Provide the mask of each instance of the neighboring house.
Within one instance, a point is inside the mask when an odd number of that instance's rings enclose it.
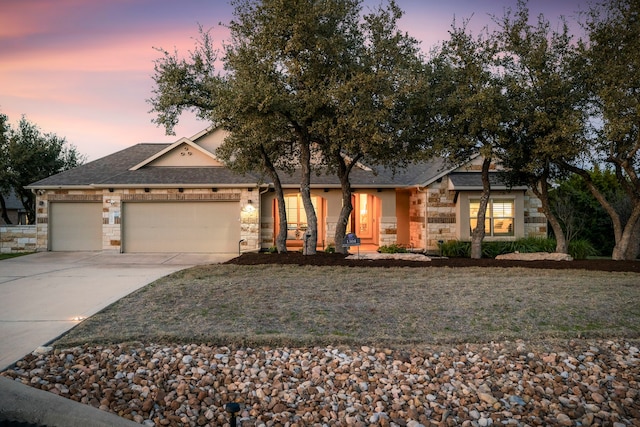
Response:
[[[23,205],[20,199],[16,194],[13,189],[6,194],[2,194],[3,198],[4,198],[7,214],[11,222],[11,225],[24,225],[28,224],[26,210]],[[1,215],[0,218],[0,224],[6,224]]]
[[[36,190],[38,249],[58,251],[87,250],[113,250],[123,252],[229,252],[262,250],[273,246],[278,224],[276,200],[272,186],[257,174],[240,175],[229,170],[213,154],[226,135],[223,130],[206,130],[190,138],[182,138],[171,144],[139,144],[97,160],[31,184],[29,188]],[[394,174],[384,169],[375,171],[363,166],[355,167],[351,174],[354,208],[348,228],[359,236],[363,244],[376,246],[398,244],[431,252],[437,251],[439,241],[469,240],[481,191],[480,158],[458,168],[447,168],[441,158],[428,162],[412,165]],[[527,236],[546,236],[546,219],[541,212],[539,200],[525,187],[508,188],[497,181],[494,173],[490,208],[487,213],[487,240],[511,240]],[[318,247],[324,247],[332,243],[341,204],[341,190],[337,177],[312,175],[312,196],[318,219]],[[283,174],[281,178],[285,191],[289,244],[291,248],[301,247],[307,220],[299,192],[299,177]]]

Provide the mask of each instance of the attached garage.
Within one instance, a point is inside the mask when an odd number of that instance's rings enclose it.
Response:
[[[50,250],[55,251],[96,251],[102,249],[102,227],[103,223],[102,214],[102,203],[88,202],[51,202],[49,208],[50,212],[49,225],[50,235],[49,233]]]
[[[226,253],[237,252],[240,235],[240,206],[238,201],[173,201],[171,202],[128,202],[123,204],[122,226],[123,252],[149,252]]]

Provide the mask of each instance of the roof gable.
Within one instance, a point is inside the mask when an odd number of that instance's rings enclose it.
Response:
[[[214,154],[196,144],[187,138],[182,138],[171,145],[132,167],[130,170],[134,171],[142,168],[146,166],[163,167],[217,167],[224,166],[216,157]]]

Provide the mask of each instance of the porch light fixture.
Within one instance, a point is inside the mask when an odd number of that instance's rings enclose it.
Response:
[[[178,192],[183,193],[184,192],[184,188],[178,188]]]
[[[248,200],[247,204],[244,206],[243,211],[247,213],[251,213],[255,211],[256,209],[254,205],[253,204],[252,200]]]

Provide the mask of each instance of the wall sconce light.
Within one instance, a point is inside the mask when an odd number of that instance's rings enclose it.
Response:
[[[111,193],[115,192],[114,191],[114,188],[110,188],[107,190]]]
[[[181,193],[185,192],[184,191],[184,189],[182,188],[178,188],[178,191]]]
[[[151,192],[150,191],[150,189],[148,188],[144,188],[144,192],[147,193]]]
[[[248,200],[248,203],[244,206],[243,211],[247,213],[251,213],[255,211],[256,209],[254,205],[253,204],[252,200]]]
[[[218,192],[218,188],[215,188],[215,187],[210,190],[215,193],[216,192]]]

